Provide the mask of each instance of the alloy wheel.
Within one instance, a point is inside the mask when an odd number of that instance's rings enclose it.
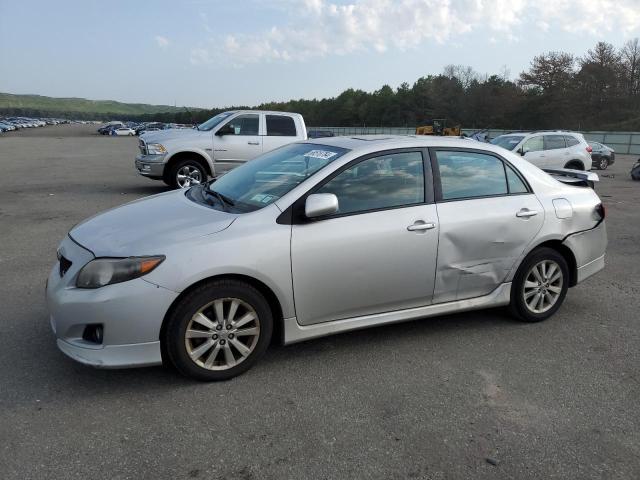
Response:
[[[600,165],[599,166],[600,170],[604,170],[607,169],[608,165],[608,161],[606,158],[602,158],[600,161]]]
[[[184,165],[177,171],[176,178],[177,185],[181,188],[185,188],[202,183],[202,175],[201,171],[197,168],[193,166],[189,165]]]
[[[247,303],[237,298],[220,298],[200,308],[193,316],[189,322],[185,333],[185,346],[188,355],[195,364],[209,370],[227,370],[243,362],[254,350],[258,342],[260,334],[260,322],[256,311]]]
[[[553,307],[558,300],[562,292],[563,282],[563,274],[559,265],[554,260],[542,260],[532,266],[525,278],[523,289],[524,302],[529,310],[534,313],[544,313]]]

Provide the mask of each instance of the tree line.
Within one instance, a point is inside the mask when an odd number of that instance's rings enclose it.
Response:
[[[607,42],[599,42],[583,56],[579,57],[560,51],[547,52],[535,57],[526,71],[513,81],[506,71],[501,74],[481,75],[469,67],[453,65],[447,66],[441,74],[421,77],[411,85],[405,82],[395,89],[386,84],[372,93],[350,88],[336,97],[310,100],[306,99],[264,103],[253,108],[299,112],[310,126],[386,126],[411,127],[423,124],[432,119],[447,119],[449,125],[461,125],[468,128],[543,129],[565,128],[579,130],[640,130],[640,41],[636,38],[617,48]],[[201,121],[223,110],[212,110],[168,115],[165,120],[182,122]]]
[[[579,130],[640,130],[640,41],[636,38],[627,42],[619,48],[605,42],[599,42],[580,58],[561,51],[546,52],[535,57],[527,70],[512,80],[506,71],[500,74],[481,75],[468,66],[448,65],[441,74],[421,77],[411,85],[405,82],[395,89],[386,84],[373,93],[351,88],[332,98],[291,100],[284,102],[268,102],[254,107],[240,106],[180,112],[140,115],[128,119],[140,121],[159,121],[181,123],[199,123],[224,110],[249,108],[300,112],[309,126],[360,126],[413,127],[434,119],[446,119],[449,125],[461,125],[467,128],[542,129],[565,128]],[[30,111],[30,116],[57,116],[41,112]],[[81,118],[89,118],[92,114],[83,114]],[[109,114],[99,116],[107,119]]]

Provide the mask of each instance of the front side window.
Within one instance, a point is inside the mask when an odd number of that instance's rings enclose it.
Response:
[[[274,202],[311,176],[349,151],[339,147],[307,143],[292,143],[262,155],[237,167],[210,184],[193,187],[187,193],[188,198],[198,203],[204,204],[218,210],[223,210],[235,213],[245,213],[260,209]]]
[[[564,136],[560,135],[544,135],[544,149],[547,150],[561,149],[566,148],[565,139],[564,141]]]
[[[503,162],[494,156],[472,152],[448,151],[437,151],[436,156],[439,166],[443,200],[448,200],[508,194],[508,189]]]
[[[254,136],[259,134],[259,114],[246,114],[244,115],[240,115],[231,120],[222,128],[230,130],[231,134],[245,136],[249,135]]]
[[[390,208],[419,204],[425,202],[424,171],[423,157],[420,152],[402,152],[387,154],[367,159],[343,171],[319,189],[316,193],[331,193],[337,195],[339,208],[338,214],[347,214],[379,209]]]
[[[542,135],[537,137],[533,137],[527,140],[523,145],[522,149],[524,153],[542,151],[544,147]]]
[[[296,136],[296,130],[295,123],[292,117],[280,115],[266,115],[267,136]]]

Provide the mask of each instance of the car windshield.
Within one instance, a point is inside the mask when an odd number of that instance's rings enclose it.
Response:
[[[520,143],[524,136],[518,135],[504,135],[496,137],[490,143],[501,147],[511,151],[513,151],[518,144]]]
[[[209,131],[219,124],[225,119],[235,112],[223,112],[211,118],[202,124],[198,125],[198,130],[205,131]]]
[[[197,202],[205,203],[214,208],[237,213],[245,213],[260,209],[276,201],[312,175],[346,153],[347,149],[331,146],[307,143],[295,143],[287,145],[263,155],[240,166],[204,187],[195,187],[189,191],[189,198]]]

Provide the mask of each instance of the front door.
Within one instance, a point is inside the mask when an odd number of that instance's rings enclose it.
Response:
[[[503,282],[527,246],[541,229],[544,219],[544,209],[524,180],[508,162],[489,154],[463,150],[443,150],[435,151],[440,177],[437,204],[440,225],[437,269],[433,302],[439,303],[477,297],[488,294]]]
[[[213,147],[216,175],[219,175],[228,171],[245,162],[258,156],[262,153],[262,138],[259,134],[260,114],[242,114],[227,122],[220,130],[227,132],[225,135],[214,135],[213,140],[214,144]]]
[[[377,154],[349,166],[313,193],[335,193],[339,203],[338,213],[321,219],[292,226],[291,251],[293,284],[297,320],[301,325],[306,325],[427,305],[431,303],[438,239],[438,222],[435,205],[429,202],[432,192],[430,185],[425,190],[425,164],[430,181],[431,172],[420,151],[404,151]]]
[[[546,167],[546,154],[544,150],[544,145],[543,138],[540,134],[540,136],[532,137],[525,141],[522,147],[522,151],[524,152],[524,158],[531,163],[541,168]]]

